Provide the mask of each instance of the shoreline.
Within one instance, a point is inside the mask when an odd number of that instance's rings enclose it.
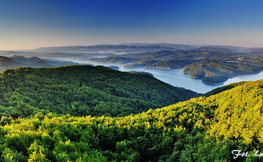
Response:
[[[202,81],[202,83],[209,85],[221,85],[225,83],[228,79],[225,80],[225,81],[218,83],[211,83]]]

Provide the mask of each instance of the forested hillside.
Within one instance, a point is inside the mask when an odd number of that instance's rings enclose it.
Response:
[[[163,61],[157,60],[146,60],[138,61],[122,66],[125,68],[138,68],[142,67],[144,68],[161,69],[175,69],[182,68],[186,65],[193,63],[194,61],[182,59],[183,60],[175,59],[171,59],[167,60],[161,60]]]
[[[186,65],[183,70],[183,72],[188,74],[193,78],[201,78],[204,83],[211,84],[223,83],[225,81],[229,78],[232,77],[239,75],[246,74],[251,74],[260,72],[261,69],[259,67],[255,67],[250,65],[236,63],[224,62],[213,60],[204,60],[206,61],[197,62],[190,65]]]
[[[262,116],[263,96],[262,90],[263,86],[263,80],[252,82],[244,82],[231,86],[232,88],[208,97],[203,97],[195,98],[166,107],[154,110],[151,109],[140,114],[114,118],[105,116],[97,117],[86,116],[78,117],[68,115],[60,116],[49,113],[47,114],[41,112],[30,118],[22,118],[14,119],[6,117],[2,117],[0,131],[0,152],[2,161],[95,161],[99,162],[108,161],[158,161],[160,162],[189,161],[259,161],[263,158],[255,155],[260,155],[263,144]],[[237,152],[232,153],[233,150],[242,150],[247,156],[236,155]]]
[[[146,111],[150,108],[154,109],[173,104],[178,102],[187,100],[198,95],[197,93],[183,88],[177,88],[156,79],[152,76],[144,74],[135,74],[113,70],[102,66],[69,66],[54,68],[20,68],[7,70],[1,73],[0,78],[0,116],[25,117],[29,116],[43,110],[53,112],[60,114],[69,114],[79,116],[87,115],[98,116],[106,115],[107,116],[121,116],[138,113]]]
[[[37,57],[25,58],[24,56],[20,56],[14,55],[14,56],[10,58],[8,57],[0,56],[0,72],[5,71],[3,70],[9,69],[21,67],[36,67],[34,68],[43,67],[52,67],[52,65]]]
[[[161,69],[175,69],[182,68],[187,65],[193,63],[194,61],[182,59],[181,60],[177,59],[171,59],[167,60],[159,61],[159,62],[148,65],[145,66],[145,68]]]
[[[0,72],[8,68],[11,68],[22,67],[26,65],[15,61],[10,58],[2,56],[0,56]]]
[[[136,68],[145,67],[155,63],[159,61],[157,60],[141,60],[143,61],[138,61],[122,66],[125,68]]]
[[[163,51],[146,52],[138,54],[139,53],[132,53],[119,56],[102,58],[90,58],[89,61],[97,61],[107,63],[117,63],[115,64],[129,63],[123,66],[125,68],[143,68],[162,69],[166,69],[168,70],[173,69],[184,68],[184,73],[188,74],[193,78],[197,78],[202,79],[203,83],[208,84],[223,84],[227,79],[238,75],[259,73],[263,68],[263,57],[250,55],[246,53],[236,53],[230,50],[225,48],[213,47],[200,47],[200,48],[183,51],[178,50],[174,51],[163,50]]]

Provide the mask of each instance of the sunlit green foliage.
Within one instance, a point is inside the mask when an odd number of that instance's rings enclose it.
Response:
[[[151,109],[141,114],[115,118],[102,116],[98,117],[84,116],[86,117],[76,117],[68,115],[61,116],[57,116],[50,113],[45,115],[40,113],[30,118],[19,118],[3,125],[0,129],[0,137],[2,138],[0,146],[2,160],[13,160],[21,159],[21,161],[39,159],[43,161],[130,161],[223,161],[232,161],[234,155],[230,153],[232,150],[239,149],[246,151],[260,150],[263,145],[262,134],[261,109],[263,105],[262,94],[263,81],[257,81],[255,82],[244,82],[230,89],[208,97],[202,97],[196,98],[160,109],[153,110]],[[251,156],[246,158],[239,157],[238,161],[247,160],[253,160],[260,158]]]
[[[236,150],[248,151],[251,156],[247,157],[238,157],[237,161],[261,161],[261,157],[252,156],[258,150],[262,151],[263,143],[262,118],[263,96],[263,80],[251,82],[244,82],[232,84],[224,88],[220,88],[209,93],[204,97],[195,98],[159,109],[151,109],[136,115],[131,115],[120,117],[114,117],[104,116],[96,117],[88,115],[79,117],[67,114],[60,115],[43,111],[36,114],[28,118],[18,118],[14,119],[10,117],[2,116],[0,130],[0,161],[102,161],[157,161],[161,162],[188,161],[234,161],[231,151]],[[21,103],[19,94],[15,94],[16,99],[9,102],[11,103],[16,102],[26,110],[27,105]],[[9,71],[6,76],[12,75],[13,71]],[[9,110],[6,114],[10,113],[13,108],[9,108]],[[32,70],[30,74],[34,74],[34,69],[27,69]],[[7,88],[6,92],[11,89]],[[12,83],[8,86],[12,87]],[[51,69],[44,69],[47,71]],[[39,82],[40,85],[44,83]]]

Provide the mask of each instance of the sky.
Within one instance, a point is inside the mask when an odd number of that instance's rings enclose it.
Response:
[[[263,47],[263,0],[0,0],[0,50],[34,49],[39,47],[81,45],[111,44],[132,43],[158,43],[162,42],[178,44],[203,45],[229,45],[249,47]]]

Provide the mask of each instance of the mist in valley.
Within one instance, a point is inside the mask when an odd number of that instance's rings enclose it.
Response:
[[[91,61],[90,57],[91,58],[104,58],[117,57],[117,58],[121,56],[126,57],[131,55],[136,56],[136,55],[140,56],[144,53],[138,53],[142,51],[137,49],[139,48],[143,49],[146,53],[146,48],[151,52],[157,49],[162,49],[161,47],[157,48],[155,45],[151,50],[149,46],[143,48],[138,46],[136,49],[134,45],[132,48],[130,46],[122,47],[116,46],[115,49],[109,49],[109,47],[114,48],[109,46],[98,48],[96,45],[96,48],[92,46],[93,50],[87,51],[92,47],[78,47],[63,47],[39,48],[34,50],[22,51],[0,51],[0,56],[2,56],[5,60],[9,59],[10,65],[6,65],[4,66],[0,64],[1,68],[1,71],[11,68],[24,67],[32,67],[34,68],[47,67],[45,68],[72,65],[90,65],[95,66],[99,65],[108,67],[117,70],[125,72],[133,71],[142,72],[146,72],[152,74],[156,78],[166,83],[177,87],[181,87],[195,91],[201,93],[205,93],[214,89],[218,87],[224,86],[231,83],[240,81],[257,80],[263,78],[262,72],[257,74],[237,76],[229,79],[224,83],[219,85],[212,85],[204,84],[201,79],[195,79],[191,78],[188,74],[184,74],[182,68],[172,69],[155,69],[139,67],[140,68],[127,68],[123,67],[128,63],[121,64],[111,63],[107,63]],[[170,44],[169,48],[173,47]],[[164,49],[168,48],[165,45]],[[189,46],[184,46],[185,48]],[[235,47],[230,48],[231,49]]]

